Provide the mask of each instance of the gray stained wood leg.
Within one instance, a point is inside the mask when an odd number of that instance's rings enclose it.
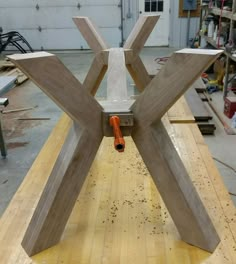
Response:
[[[52,171],[32,218],[29,225],[22,242],[23,247],[29,256],[31,256],[58,243],[64,230],[65,226],[80,192],[81,189],[100,144],[102,137],[98,136],[96,139],[92,138],[86,129],[81,129],[78,125],[74,124],[71,128],[66,140]]]
[[[154,181],[174,222],[179,232],[181,237],[185,242],[211,252],[213,252],[220,241],[219,237],[197,192],[168,134],[161,120],[154,125],[154,126],[143,129],[144,128],[137,128],[132,135],[132,137]]]

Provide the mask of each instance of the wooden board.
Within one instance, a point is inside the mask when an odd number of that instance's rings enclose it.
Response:
[[[15,80],[18,78],[15,76],[0,76],[0,96],[4,95],[7,92],[12,88],[15,86]]]
[[[64,141],[71,124],[69,117],[63,116],[55,128],[10,204],[0,220],[0,259],[3,264],[42,263],[46,264],[67,263],[73,264],[78,263],[132,263],[195,264],[204,263],[211,264],[236,263],[236,212],[234,206],[210,155],[209,151],[198,129],[196,124],[170,124],[165,117],[165,125],[204,203],[212,219],[221,238],[221,242],[214,253],[210,254],[200,249],[191,246],[181,241],[178,233],[155,186],[130,138],[126,138],[126,150],[122,155],[113,149],[113,140],[105,137],[74,208],[60,243],[53,247],[31,258],[27,256],[20,244],[36,205]]]
[[[202,134],[203,135],[213,135],[216,129],[216,128],[215,124],[211,121],[212,122],[199,122],[197,123],[198,127]]]
[[[59,242],[67,222],[87,175],[99,147],[103,134],[94,139],[91,135],[88,130],[81,128],[76,122],[71,128],[57,160],[47,183],[42,194],[26,232],[22,242],[22,245],[29,256],[34,255],[48,248],[53,246]]]
[[[96,134],[97,125],[101,123],[101,107],[95,99],[91,96],[89,92],[84,89],[82,85],[55,55],[45,52],[34,52],[36,53],[18,54],[8,56],[12,62],[13,62],[46,94],[60,107],[74,120],[75,120],[82,126],[87,127],[85,128],[91,127],[90,131]],[[93,114],[93,118],[91,121],[91,112]]]
[[[201,90],[199,89],[205,90],[206,88],[206,86],[203,81],[201,77],[199,77],[194,83],[192,86],[196,89],[198,89]]]
[[[139,54],[144,45],[152,31],[154,27],[159,19],[160,16],[155,15],[152,15],[148,16],[139,16],[139,18],[131,32],[124,45],[124,49],[129,49],[133,50],[134,54]]]
[[[183,50],[176,51],[158,73],[150,82],[142,93],[135,102],[131,109],[136,117],[136,124],[152,124],[163,116],[169,109],[199,77],[203,71],[211,65],[221,53],[220,51],[199,49],[181,49]]]
[[[83,85],[87,91],[88,90],[92,95],[95,95],[104,76],[107,70],[107,65],[104,65],[104,55],[103,53],[100,53],[96,54],[91,66],[89,70],[83,83]]]
[[[194,118],[190,109],[186,101],[184,96],[182,96],[178,101],[178,103],[174,104],[168,111],[167,113],[169,121],[172,123],[195,123],[195,118]]]
[[[6,69],[11,68],[15,68],[15,66],[12,62],[5,60],[0,60],[0,71],[4,71]]]
[[[212,119],[212,114],[208,111],[198,94],[193,86],[185,93],[185,97],[187,102],[196,121],[207,121]]]
[[[100,52],[100,51],[108,49],[109,47],[104,39],[100,33],[96,25],[87,17],[73,17],[73,20],[76,25],[91,49],[96,53]]]
[[[132,132],[132,137],[142,158],[148,169],[171,216],[182,240],[190,244],[211,252],[215,250],[220,241],[219,237],[205,208],[201,201],[188,173],[173,144],[162,122],[161,121],[154,124],[150,127],[140,128]]]

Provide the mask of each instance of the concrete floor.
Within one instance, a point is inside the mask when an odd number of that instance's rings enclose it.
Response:
[[[51,131],[57,122],[62,112],[59,108],[30,81],[11,90],[6,95],[9,99],[10,103],[7,109],[12,109],[24,107],[34,107],[34,109],[28,111],[9,114],[3,114],[2,118],[8,150],[8,155],[7,159],[0,159],[0,216],[3,213],[20,184],[24,178]],[[209,136],[205,137],[206,142],[209,146],[211,152],[214,157],[236,168],[235,155],[236,143],[236,136],[226,134],[222,126],[215,116],[214,121],[217,127],[215,136]],[[62,53],[57,53],[58,56],[80,81],[83,81],[93,58],[93,54],[88,51],[74,53],[70,52]],[[156,58],[170,55],[174,50],[169,48],[147,48],[142,52],[141,56],[149,71],[154,73],[160,66],[153,60]],[[216,164],[220,171],[226,185],[230,192],[236,193],[236,173],[232,170],[218,162]],[[223,106],[222,94],[218,93],[213,95],[213,101],[216,106],[222,110]],[[106,81],[103,81],[95,97],[102,98],[106,97]],[[16,120],[20,117],[38,117],[49,118],[49,120],[33,121],[26,121]],[[131,95],[136,93],[132,80],[128,76],[128,86],[129,94]],[[236,197],[232,195],[232,198],[236,204]],[[230,122],[230,120],[225,121]]]

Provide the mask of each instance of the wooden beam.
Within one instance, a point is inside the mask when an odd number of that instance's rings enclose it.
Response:
[[[86,41],[91,49],[96,53],[109,48],[105,41],[99,32],[98,29],[94,23],[87,17],[73,17],[73,20],[76,25]]]
[[[135,54],[139,54],[139,53],[143,47],[148,38],[155,26],[160,16],[154,15],[150,16],[140,16],[134,27],[124,45],[124,49],[131,49],[133,50]]]
[[[217,233],[210,219],[182,162],[166,130],[161,121],[151,127],[146,127],[137,129],[132,133],[132,137],[155,183],[172,218],[177,228],[182,239],[186,242],[210,252],[213,252],[220,241]]]
[[[119,103],[120,103],[124,100],[128,100],[127,93],[127,78],[126,74],[125,57],[123,49],[119,48],[111,48],[109,52],[108,64],[107,81],[107,100],[110,101],[115,101]]]
[[[62,63],[56,56],[46,52],[36,52],[38,53],[18,54],[9,56],[10,60],[19,68],[39,87],[60,107],[74,120],[79,122],[80,124],[89,128],[89,126],[94,130],[101,119],[101,107],[95,99],[83,88],[81,84]]]
[[[136,56],[134,60],[130,64],[126,64],[126,66],[131,76],[134,81],[137,88],[141,93],[149,83],[151,80],[151,79],[147,71],[145,66],[139,56]]]
[[[98,134],[96,139],[94,140],[86,129],[81,129],[77,124],[73,124],[53,169],[31,220],[22,242],[22,245],[29,256],[31,256],[58,243],[64,230],[65,226],[77,199],[85,179],[98,149],[103,136]]]
[[[104,60],[104,54],[101,52],[96,54],[91,66],[89,70],[83,83],[83,86],[94,96],[96,93],[98,89],[100,84],[104,77],[107,70],[107,62],[105,65]]]
[[[183,49],[174,53],[172,56],[159,72],[151,81],[144,91],[139,97],[131,108],[136,117],[137,124],[150,124],[161,118],[168,110],[203,72],[206,69],[213,63],[222,52],[222,51],[217,50],[187,49]]]

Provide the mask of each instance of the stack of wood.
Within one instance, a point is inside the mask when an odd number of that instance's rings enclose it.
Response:
[[[206,90],[205,84],[203,83],[202,79],[199,78],[185,94],[185,97],[192,112],[196,122],[197,123],[200,130],[203,135],[210,135],[214,134],[216,127],[212,120],[213,118],[212,114],[209,111],[202,99],[201,96]]]
[[[3,59],[5,60],[0,60],[0,76],[16,76],[15,84],[18,85],[19,85],[25,82],[28,78],[24,73],[17,68],[16,68],[14,64],[7,59]]]

